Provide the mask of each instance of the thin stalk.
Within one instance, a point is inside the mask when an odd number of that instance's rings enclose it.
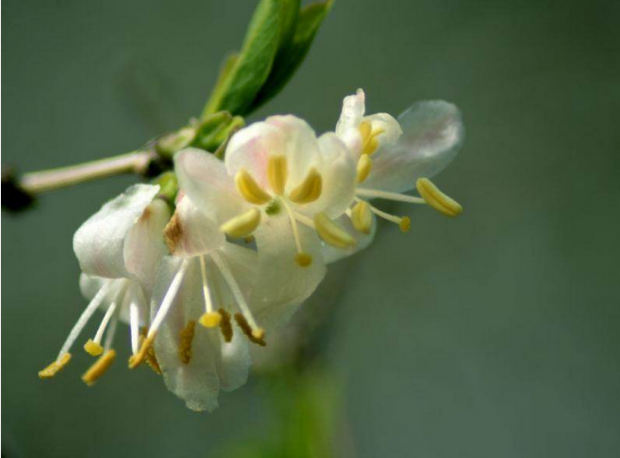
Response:
[[[149,151],[135,151],[112,157],[80,164],[23,174],[18,185],[28,194],[33,195],[98,179],[123,174],[144,174],[153,158],[153,153]]]

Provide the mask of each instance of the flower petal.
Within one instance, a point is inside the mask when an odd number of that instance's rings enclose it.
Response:
[[[198,411],[206,410],[211,411],[217,408],[220,383],[217,367],[217,353],[218,349],[209,333],[218,330],[207,330],[196,324],[194,337],[191,344],[191,358],[187,365],[180,360],[179,350],[181,339],[181,332],[191,319],[197,323],[203,311],[201,295],[201,279],[198,259],[194,259],[187,269],[182,285],[175,298],[172,307],[158,332],[154,345],[156,357],[162,370],[165,383],[167,388],[186,402],[188,408]],[[184,260],[182,258],[166,257],[161,264],[151,304],[151,317],[154,317],[167,291],[169,285]]]
[[[324,212],[331,218],[335,218],[341,215],[352,203],[354,196],[356,184],[356,158],[335,133],[325,133],[318,140],[320,148],[321,160],[319,171],[322,177],[322,191],[321,196],[316,202],[298,207],[300,212],[312,217],[319,212]]]
[[[219,225],[198,208],[188,197],[184,197],[178,204],[175,213],[167,226],[165,230],[165,240],[172,255],[182,257],[191,257],[205,254],[222,246],[225,242],[225,236],[219,229]]]
[[[229,175],[223,162],[212,155],[198,149],[188,148],[176,154],[174,159],[176,172],[181,190],[203,213],[217,222],[222,223],[241,213],[248,208],[235,189],[234,181]]]
[[[315,231],[303,225],[299,225],[300,240],[304,251],[312,257],[312,265],[305,267],[300,267],[295,262],[295,257],[297,253],[290,223],[287,217],[282,215],[278,215],[269,218],[255,233],[256,242],[258,247],[258,273],[255,286],[249,303],[260,325],[269,331],[285,323],[293,314],[296,310],[298,305],[312,294],[324,277],[325,273],[325,264],[322,257],[321,248],[321,243]]]
[[[399,123],[392,115],[385,113],[378,113],[364,117],[362,121],[370,123],[372,132],[383,132],[377,135],[378,147],[380,148],[384,145],[392,145],[397,142],[403,132]]]
[[[365,95],[363,89],[358,89],[355,95],[348,96],[344,98],[342,106],[341,114],[336,126],[336,134],[341,135],[345,134],[350,129],[357,129],[364,115],[365,109]]]
[[[155,277],[161,259],[166,255],[168,251],[164,242],[164,229],[170,218],[170,211],[168,205],[160,199],[156,199],[147,207],[140,218],[129,231],[125,239],[124,248],[125,265],[128,271],[138,279],[149,295],[152,290]]]
[[[289,191],[301,182],[310,168],[317,165],[320,160],[318,143],[314,132],[306,122],[292,115],[285,116],[273,116],[268,118],[263,122],[255,123],[240,131],[233,136],[226,151],[226,166],[230,175],[234,176],[242,169],[246,169],[253,177],[259,185],[265,189],[270,189],[267,174],[267,168],[270,155],[286,157],[288,165],[288,179],[287,190]]]
[[[441,171],[450,162],[454,159],[463,141],[464,131],[460,112],[456,106],[444,101],[427,101],[417,103],[399,116],[399,122],[404,132],[395,145],[391,146],[387,145],[376,152],[373,156],[373,169],[370,175],[363,185],[364,188],[375,189],[396,192],[403,192],[413,189],[418,178],[423,177],[431,177]]]
[[[82,271],[89,274],[109,278],[128,277],[129,273],[125,264],[124,247],[127,235],[159,191],[159,186],[139,184],[130,187],[122,194],[107,203],[81,226],[74,235],[73,246]]]

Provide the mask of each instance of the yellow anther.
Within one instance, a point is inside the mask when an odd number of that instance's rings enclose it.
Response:
[[[192,320],[187,323],[186,327],[181,330],[180,335],[180,341],[178,351],[179,357],[182,363],[186,365],[191,361],[192,353],[192,344],[195,334],[195,328],[196,322]]]
[[[307,253],[303,252],[301,252],[296,254],[295,260],[297,264],[301,267],[308,267],[312,264],[313,260],[312,256]]]
[[[89,339],[84,345],[84,350],[92,356],[100,356],[103,352],[103,348],[99,343],[95,342],[91,339]]]
[[[243,238],[249,236],[259,226],[261,219],[261,212],[255,208],[251,208],[251,209],[238,216],[232,218],[220,226],[220,230],[227,235],[233,238]]]
[[[235,181],[238,190],[245,200],[250,203],[258,205],[262,205],[267,203],[271,200],[271,196],[261,188],[259,184],[254,179],[247,170],[242,169],[236,174]]]
[[[225,309],[221,308],[218,311],[221,317],[221,320],[219,324],[220,330],[225,342],[231,342],[233,337],[233,330],[231,322],[231,315]]]
[[[343,249],[349,248],[355,246],[357,242],[352,236],[337,224],[326,216],[324,213],[320,213],[315,216],[314,221],[316,230],[320,237],[327,243],[335,247]]]
[[[236,313],[234,316],[236,322],[243,332],[248,338],[252,342],[258,345],[262,346],[266,346],[266,342],[264,340],[265,334],[264,330],[260,329],[253,329],[248,322],[245,317],[245,316],[240,313]]]
[[[287,160],[285,156],[277,155],[269,157],[267,172],[268,179],[271,187],[275,194],[280,195],[284,193],[288,175]]]
[[[400,230],[405,233],[409,231],[411,226],[411,222],[410,218],[405,216],[406,217],[402,217],[400,222],[399,225]]]
[[[54,376],[59,372],[70,362],[71,358],[71,353],[65,353],[59,360],[55,361],[50,364],[45,368],[43,370],[39,371],[38,376],[42,379],[48,379]]]
[[[362,147],[361,154],[366,155],[372,155],[377,149],[379,145],[378,136],[385,132],[384,129],[373,129],[370,122],[365,121],[360,124],[358,128],[362,139]]]
[[[218,312],[207,312],[200,317],[199,321],[201,325],[207,328],[213,328],[219,326],[222,319],[222,315]]]
[[[372,161],[369,155],[364,154],[359,158],[357,165],[357,184],[364,182],[368,177],[371,171],[372,167]]]
[[[148,355],[155,338],[155,334],[146,337],[142,342],[141,346],[138,352],[134,355],[129,358],[129,368],[134,369],[143,362]]]
[[[116,357],[116,353],[113,349],[105,352],[88,370],[82,377],[82,380],[89,386],[91,386],[104,374],[114,361]]]
[[[416,187],[421,196],[428,204],[441,213],[447,216],[455,217],[462,213],[462,206],[454,200],[442,192],[427,178],[421,178],[417,180]]]
[[[367,202],[363,201],[359,201],[353,208],[351,212],[351,220],[353,225],[355,229],[365,234],[369,234],[371,232],[373,217],[370,206]]]
[[[308,173],[300,185],[297,186],[289,195],[289,199],[294,202],[300,204],[307,204],[316,201],[321,196],[322,190],[322,177],[318,171],[313,167]]]

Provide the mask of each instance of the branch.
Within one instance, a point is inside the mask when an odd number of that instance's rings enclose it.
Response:
[[[7,209],[17,211],[29,206],[39,194],[49,191],[107,177],[125,174],[131,174],[146,175],[154,161],[158,160],[157,154],[152,151],[135,151],[117,156],[75,165],[34,172],[25,174],[19,179],[11,168],[3,168],[2,175],[2,206]]]

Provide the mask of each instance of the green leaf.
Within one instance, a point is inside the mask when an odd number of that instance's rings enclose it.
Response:
[[[204,109],[202,117],[223,110],[242,115],[245,113],[268,77],[273,64],[281,37],[283,15],[282,8],[283,0],[261,0],[255,11],[249,26],[243,47],[237,58],[229,58],[224,65],[212,96]]]
[[[248,110],[248,113],[258,108],[279,93],[289,81],[308,53],[319,28],[332,7],[333,0],[328,0],[323,2],[312,3],[304,7],[299,13],[293,37],[279,52],[273,66],[273,69],[267,80],[259,92]]]
[[[239,53],[233,53],[226,57],[220,69],[220,72],[211,96],[204,108],[200,119],[204,121],[219,110],[215,107],[221,100],[227,87],[228,79],[230,76],[232,71],[235,67],[239,57]]]

